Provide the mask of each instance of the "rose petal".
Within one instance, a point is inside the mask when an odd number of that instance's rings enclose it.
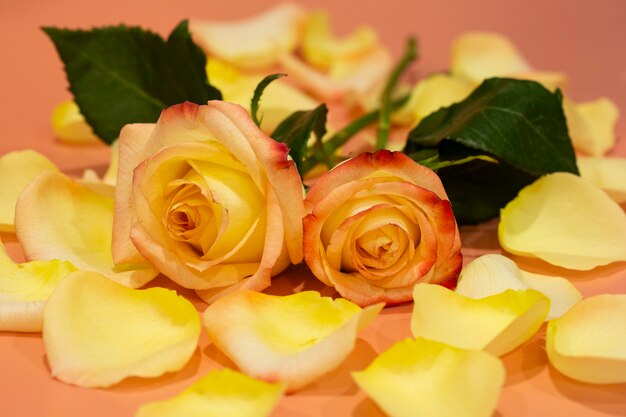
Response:
[[[159,273],[147,265],[113,265],[111,251],[111,234],[113,222],[113,199],[105,197],[75,182],[61,173],[45,172],[36,177],[21,194],[16,207],[16,233],[28,260],[49,260],[58,259],[70,261],[79,269],[101,273],[122,284],[131,287],[140,287],[155,277]]]
[[[67,274],[76,270],[72,263],[57,260],[47,261],[35,261],[18,264],[14,263],[6,253],[4,248],[0,243],[0,331],[38,332],[42,330],[43,314],[45,303],[56,286]]]
[[[513,261],[499,254],[482,255],[465,266],[461,272],[455,292],[466,297],[477,299],[495,295],[510,289],[517,290],[532,289],[540,292],[550,299],[550,311],[547,317],[548,320],[562,316],[572,306],[582,299],[581,294],[571,282],[564,278],[530,273],[519,269]]]
[[[411,91],[410,96],[406,104],[393,115],[393,120],[404,125],[416,125],[424,118],[442,107],[446,107],[463,100],[471,93],[475,86],[475,84],[463,78],[451,74],[439,73],[430,76],[418,82]]]
[[[44,311],[43,337],[48,361],[53,376],[67,383],[85,387],[105,387],[116,383],[129,376],[156,377],[168,372],[179,370],[187,363],[196,348],[201,329],[200,321],[197,312],[191,303],[173,291],[162,288],[153,288],[145,290],[133,290],[118,284],[97,273],[78,271],[67,276],[58,286],[48,301]]]
[[[304,90],[308,91],[323,100],[333,100],[344,99],[346,103],[361,102],[366,104],[371,101],[370,97],[381,89],[385,79],[391,69],[393,63],[390,52],[384,47],[380,46],[359,57],[340,59],[335,60],[327,72],[322,72],[313,67],[291,54],[282,54],[279,58],[279,62],[290,76],[297,80]]]
[[[577,159],[577,164],[582,178],[587,179],[603,190],[615,201],[620,204],[626,203],[626,158],[594,157],[587,157],[579,156]]]
[[[58,171],[57,167],[44,156],[33,150],[24,150],[7,153],[0,158],[0,178],[2,178],[2,187],[0,187],[0,232],[15,232],[14,224],[15,206],[19,196],[22,191],[30,182],[35,177],[40,173],[46,171]]]
[[[569,173],[554,173],[543,177],[523,189],[501,212],[501,219],[498,230],[499,241],[504,249],[515,254],[539,258],[554,265],[577,270],[587,270],[614,262],[626,260],[626,213],[602,191],[588,181]]]
[[[284,386],[279,383],[269,383],[251,378],[238,372],[228,369],[214,370],[177,396],[169,399],[150,403],[141,406],[134,417],[205,417],[209,416],[230,417],[268,417],[284,393]]]
[[[335,60],[358,57],[368,52],[379,45],[378,37],[375,31],[369,26],[360,26],[349,34],[342,38],[338,38],[332,33],[329,16],[326,12],[318,11],[310,14],[306,22],[302,43],[302,52],[305,59],[312,64],[319,68],[326,69],[330,67]]]
[[[416,337],[423,337],[467,349],[482,349],[495,355],[502,355],[514,349],[529,339],[539,328],[549,312],[549,299],[539,292],[532,290],[508,290],[499,294],[479,299],[473,299],[462,296],[439,285],[427,284],[417,284],[413,290],[414,308],[411,320],[412,334]]]
[[[450,67],[452,73],[469,79],[475,82],[480,82],[485,79],[495,76],[501,76],[507,74],[525,72],[532,69],[509,39],[500,34],[487,32],[467,32],[455,39],[452,44]]]
[[[189,27],[194,40],[209,56],[213,55],[238,67],[249,69],[265,69],[275,64],[277,57],[280,53],[292,51],[296,46],[300,38],[304,15],[303,9],[293,4],[281,4],[269,10],[245,20],[226,22],[213,22],[191,19]]]
[[[551,320],[548,325],[546,336],[546,348],[549,361],[558,370],[571,378],[584,382],[600,384],[626,382],[626,320],[626,294],[606,294],[588,298],[578,303],[559,319]]]
[[[363,371],[351,373],[358,386],[378,404],[385,413],[391,417],[412,417],[416,416],[443,417],[461,416],[468,417],[488,417],[492,415],[505,379],[505,369],[500,360],[485,352],[478,350],[466,350],[421,338],[414,340],[407,339],[397,343],[377,358]]]
[[[90,125],[85,120],[77,104],[72,100],[68,100],[58,104],[53,111],[51,120],[53,132],[58,140],[64,143],[75,145],[88,145],[98,143],[99,139],[94,133]]]
[[[296,111],[312,109],[318,106],[320,103],[285,81],[278,79],[265,89],[260,103],[261,129],[268,134],[273,133],[280,122]],[[210,75],[211,83],[222,92],[223,100],[241,105],[250,113],[251,94],[262,79],[264,75],[239,72],[236,68],[216,59],[209,59],[207,66],[207,71]]]
[[[318,292],[308,291],[282,297],[247,291],[237,291],[220,299],[208,307],[204,314],[204,322],[211,340],[246,374],[269,381],[284,381],[289,391],[297,390],[337,367],[354,348],[357,332],[374,319],[384,305],[378,304],[363,310],[346,300],[322,298]]]
[[[602,156],[615,145],[616,138],[615,131],[615,126],[620,113],[614,102],[604,96],[595,100],[578,104],[566,98],[563,102],[563,106],[572,142],[576,150],[583,152],[592,156]]]

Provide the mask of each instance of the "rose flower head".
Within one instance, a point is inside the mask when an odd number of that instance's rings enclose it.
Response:
[[[288,157],[288,148],[262,133],[242,107],[228,102],[212,101],[205,105],[186,103],[165,109],[156,124],[134,124],[125,126],[120,135],[120,158],[114,223],[113,254],[116,263],[141,261],[142,257],[150,261],[159,271],[182,286],[198,290],[201,297],[209,302],[229,291],[240,288],[259,291],[269,286],[271,276],[302,260],[302,219],[304,211],[301,181],[295,165]]]
[[[304,219],[304,257],[313,274],[324,283],[335,288],[342,296],[362,306],[383,302],[395,304],[411,300],[412,288],[419,282],[452,285],[460,272],[462,261],[460,236],[450,203],[439,178],[433,171],[416,163],[404,154],[382,150],[375,153],[363,153],[339,165],[317,180],[305,198],[305,208],[309,214]]]

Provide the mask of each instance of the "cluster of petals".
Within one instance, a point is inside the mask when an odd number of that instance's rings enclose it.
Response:
[[[385,151],[363,153],[341,164],[317,180],[307,194],[305,205],[309,214],[304,218],[304,251],[305,261],[315,276],[327,285],[333,286],[342,296],[360,305],[368,305],[380,302],[394,304],[410,301],[413,288],[418,281],[452,285],[461,268],[461,244],[458,230],[451,207],[439,178],[433,171],[417,164],[404,154]]]
[[[198,290],[200,296],[207,301],[235,289],[251,289],[259,291],[269,286],[271,276],[280,272],[292,262],[297,264],[301,259],[303,202],[301,181],[293,161],[289,160],[287,147],[271,139],[260,131],[243,108],[232,103],[213,101],[201,106],[186,102],[166,109],[156,124],[134,124],[125,126],[120,135],[120,158],[115,199],[115,214],[113,232],[113,258],[116,263],[139,263],[147,259],[162,273],[184,287]]]

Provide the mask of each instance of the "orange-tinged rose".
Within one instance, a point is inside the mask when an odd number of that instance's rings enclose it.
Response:
[[[305,204],[308,214],[304,219],[304,257],[313,274],[324,283],[334,287],[344,297],[362,306],[380,302],[391,304],[411,301],[413,285],[420,282],[451,285],[460,272],[462,261],[460,236],[450,203],[439,178],[433,171],[414,162],[402,153],[379,151],[375,153],[364,153],[341,164],[317,180],[306,197]]]
[[[237,287],[260,291],[270,284],[270,276],[285,268],[290,262],[297,263],[302,259],[302,230],[301,219],[304,213],[301,181],[293,161],[289,160],[287,146],[274,141],[259,130],[242,107],[231,103],[214,101],[202,106],[186,103],[165,109],[157,124],[127,125],[120,134],[120,155],[114,229],[113,253],[116,263],[136,261],[144,257],[155,265],[157,269],[182,286],[203,291],[201,296],[209,301]]]

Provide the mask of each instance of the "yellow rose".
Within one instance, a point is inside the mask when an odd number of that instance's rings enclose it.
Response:
[[[116,263],[137,262],[143,257],[153,263],[158,270],[182,286],[203,291],[199,294],[208,302],[232,289],[243,288],[259,291],[270,285],[270,276],[283,270],[290,262],[297,263],[302,260],[302,217],[304,212],[301,181],[294,163],[288,159],[288,147],[274,141],[260,131],[243,108],[232,103],[213,101],[201,106],[189,103],[173,106],[165,110],[156,124],[135,124],[124,127],[120,135],[120,154],[113,240],[113,256]]]
[[[412,300],[412,288],[419,282],[453,285],[462,265],[460,236],[451,207],[439,178],[433,171],[416,163],[400,152],[380,151],[375,153],[364,153],[338,166],[318,179],[307,195],[305,204],[308,214],[304,219],[304,257],[313,274],[326,284],[334,287],[344,297],[362,306],[382,302],[394,304]]]

